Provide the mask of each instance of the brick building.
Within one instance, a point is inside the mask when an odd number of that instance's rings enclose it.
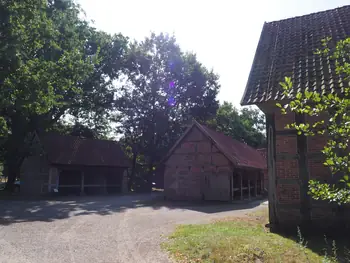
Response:
[[[268,188],[268,170],[266,165],[266,169],[263,170],[264,186],[264,191],[267,192]],[[260,148],[256,150],[263,156],[267,163],[267,148]]]
[[[50,193],[56,188],[60,194],[85,194],[108,193],[115,193],[122,192],[127,190],[127,168],[130,167],[130,162],[118,144],[114,141],[90,139],[85,139],[74,136],[68,136],[51,133],[39,135],[34,133],[31,140],[31,155],[25,159],[21,167],[21,193],[31,195]]]
[[[311,199],[308,193],[308,181],[315,178],[329,183],[332,179],[330,170],[323,165],[323,156],[321,152],[328,138],[321,136],[310,137],[298,136],[295,130],[286,130],[285,125],[295,121],[298,123],[314,121],[311,117],[291,114],[281,115],[280,110],[275,106],[277,101],[283,104],[283,94],[279,83],[287,76],[292,77],[294,91],[308,89],[316,90],[321,88],[325,91],[338,88],[349,83],[342,83],[342,79],[335,73],[335,62],[327,57],[321,57],[313,52],[321,46],[321,40],[327,37],[332,37],[331,45],[350,36],[350,5],[339,8],[264,24],[241,105],[256,105],[266,114],[268,146],[269,200],[270,224],[277,226],[285,226],[303,223],[334,223],[334,220],[343,220],[350,217],[349,210]]]
[[[263,170],[267,167],[266,160],[261,154],[251,147],[213,130],[194,121],[168,153],[162,163],[165,165],[164,174],[164,189],[165,197],[169,199],[196,200],[215,200],[226,201],[248,199],[261,195],[264,188]]]

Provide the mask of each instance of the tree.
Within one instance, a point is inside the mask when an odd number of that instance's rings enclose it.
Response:
[[[160,161],[166,152],[184,130],[186,124],[194,118],[198,120],[206,120],[214,116],[218,106],[216,98],[219,89],[218,76],[204,67],[197,59],[194,54],[182,52],[176,42],[175,37],[162,34],[153,34],[141,42],[131,43],[125,82],[118,92],[118,98],[116,104],[118,112],[119,130],[130,143],[134,157],[134,165],[139,154],[143,155],[147,164],[148,176],[147,181],[151,184],[151,175],[155,164]]]
[[[276,105],[282,108],[282,113],[289,111],[308,116],[325,117],[325,119],[311,123],[293,123],[286,128],[295,128],[299,135],[311,136],[320,135],[327,136],[328,140],[322,152],[325,158],[324,165],[331,169],[333,182],[323,183],[313,179],[309,183],[309,194],[315,199],[327,200],[341,204],[350,202],[350,183],[349,179],[350,165],[349,141],[350,139],[350,117],[349,113],[350,103],[350,89],[349,85],[350,75],[350,38],[337,42],[336,47],[331,49],[328,44],[331,38],[323,40],[323,48],[315,52],[335,63],[337,73],[344,86],[336,90],[328,90],[314,91],[307,89],[294,95],[292,94],[293,85],[291,79],[287,77],[281,85],[283,87],[284,93],[290,101],[283,106],[280,104]]]
[[[216,115],[214,119],[208,121],[207,124],[213,128],[224,133],[226,135],[232,137],[232,138],[245,143],[255,148],[265,146],[266,142],[266,138],[263,132],[265,128],[265,124],[264,115],[257,109],[249,108],[244,108],[239,110],[232,105],[232,103],[224,102],[219,108]]]
[[[105,137],[101,136],[97,131],[86,126],[78,122],[74,123],[75,124],[68,123],[64,121],[61,121],[56,123],[48,129],[48,132],[55,132],[64,135],[78,136],[84,138],[101,139],[105,139]]]
[[[116,76],[120,68],[117,60],[122,56],[126,45],[126,39],[120,36],[111,37],[92,28],[87,21],[80,18],[81,10],[72,0],[32,0],[12,1],[0,0],[0,81],[0,133],[1,138],[0,145],[1,149],[0,156],[3,159],[8,180],[7,188],[10,189],[19,173],[19,168],[24,158],[29,154],[26,139],[28,134],[34,131],[45,131],[67,114],[74,114],[79,121],[90,120],[99,121],[104,119],[99,116],[104,116],[106,105],[114,103],[110,90],[110,83]]]

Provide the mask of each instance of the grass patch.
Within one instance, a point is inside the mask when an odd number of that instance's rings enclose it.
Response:
[[[306,242],[300,234],[298,241],[291,238],[287,238],[277,234],[271,233],[264,227],[267,222],[267,209],[261,209],[254,213],[239,218],[234,217],[216,221],[210,224],[200,225],[184,225],[177,227],[176,231],[170,236],[168,241],[163,244],[163,248],[167,250],[178,262],[198,262],[211,263],[215,262],[222,263],[229,262],[233,263],[244,262],[286,262],[290,263],[309,262],[338,262],[330,256],[325,256],[308,248]]]

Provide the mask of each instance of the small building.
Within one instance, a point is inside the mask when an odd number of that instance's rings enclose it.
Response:
[[[163,161],[164,169],[164,192],[166,198],[176,200],[213,200],[226,201],[248,199],[261,195],[263,188],[263,171],[267,166],[266,161],[261,154],[251,147],[241,142],[235,140],[194,121],[192,125],[186,130],[182,136],[171,149]]]
[[[339,8],[264,24],[245,91],[241,101],[242,105],[257,105],[266,115],[269,185],[268,189],[270,226],[287,228],[297,225],[321,225],[326,226],[335,222],[334,220],[350,218],[349,210],[325,202],[313,200],[308,194],[308,184],[310,179],[316,179],[322,182],[332,182],[332,177],[329,169],[323,165],[324,157],[321,151],[326,143],[327,137],[322,135],[312,136],[298,136],[296,130],[285,129],[286,125],[292,123],[314,122],[317,118],[304,115],[296,115],[290,112],[283,116],[276,103],[284,104],[283,91],[279,83],[287,76],[292,78],[294,92],[301,91],[307,89],[321,92],[339,89],[348,84],[336,73],[335,60],[314,54],[316,50],[322,48],[321,40],[331,36],[330,45],[334,47],[337,41],[350,37],[350,5]],[[319,120],[325,117],[320,115]]]
[[[43,134],[39,136],[35,133],[31,139],[31,153],[29,157],[24,160],[21,169],[21,193],[26,194],[33,195],[49,193],[57,190],[61,194],[82,194],[115,193],[125,192],[127,188],[127,169],[130,165],[129,161],[120,147],[117,142],[106,140],[86,139],[74,136],[61,135],[52,133]]]

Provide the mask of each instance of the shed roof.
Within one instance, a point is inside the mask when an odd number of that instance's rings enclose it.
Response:
[[[331,44],[333,45],[338,41],[350,36],[350,5],[338,8],[287,19],[266,23],[264,24],[244,94],[241,101],[242,105],[256,104],[268,101],[284,100],[280,83],[286,75],[292,78],[294,92],[308,88],[311,90],[327,89],[331,90],[345,84],[335,70],[335,62],[328,57],[322,57],[314,53],[317,49],[322,47],[321,40],[331,36]]]
[[[129,160],[122,150],[120,146],[117,142],[108,140],[87,139],[75,136],[63,135],[52,133],[49,133],[38,136],[50,163],[54,164],[69,165],[92,166],[128,167],[130,166]]]
[[[222,133],[209,128],[206,126],[194,121],[192,125],[188,128],[182,136],[175,144],[168,153],[165,158],[166,159],[172,154],[175,149],[192,129],[196,127],[212,141],[220,151],[222,153],[232,162],[232,164],[238,167],[243,167],[259,169],[266,169],[266,161],[262,155],[255,149],[251,147],[246,144],[233,139],[231,137],[227,136]]]

